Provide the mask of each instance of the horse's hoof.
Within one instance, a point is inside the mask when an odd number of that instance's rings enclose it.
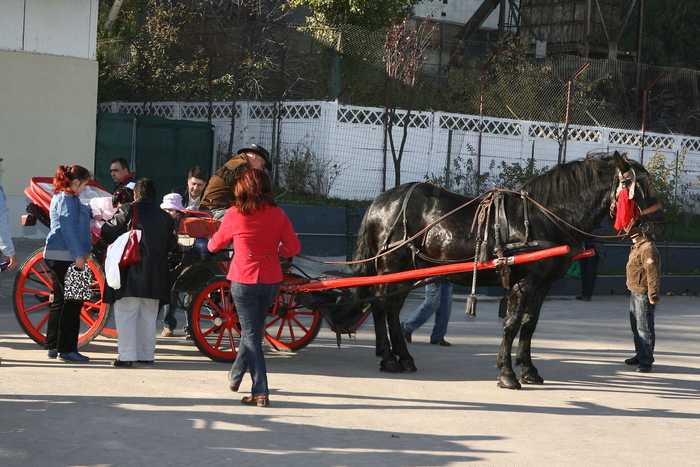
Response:
[[[416,372],[417,368],[413,360],[402,360],[399,362],[403,371],[410,372]]]
[[[498,387],[508,389],[515,389],[517,390],[521,388],[521,384],[514,377],[510,376],[500,376],[497,383]]]
[[[402,372],[402,368],[397,361],[391,361],[389,362],[381,362],[380,365],[380,372],[395,373],[400,373]]]
[[[526,384],[532,384],[539,385],[544,384],[544,380],[543,379],[539,374],[535,373],[534,374],[530,374],[522,375],[520,381],[521,383]]]

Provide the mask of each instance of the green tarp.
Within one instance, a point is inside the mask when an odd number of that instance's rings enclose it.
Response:
[[[95,179],[109,191],[115,187],[109,173],[109,167],[112,160],[120,156],[130,162],[130,166],[136,177],[148,177],[156,184],[158,200],[175,188],[186,184],[187,174],[193,166],[202,166],[211,173],[214,141],[213,127],[210,123],[168,119],[160,117],[104,113],[99,113],[97,117],[97,132],[95,162]]]

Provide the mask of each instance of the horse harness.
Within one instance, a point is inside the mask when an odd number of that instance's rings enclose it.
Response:
[[[407,219],[406,210],[413,192],[419,183],[411,185],[404,196],[400,210],[379,251],[379,255],[404,244],[408,247],[412,254],[413,267],[418,269],[417,258],[433,264],[450,264],[462,262],[474,261],[473,289],[475,288],[476,274],[478,262],[486,262],[489,258],[489,231],[493,232],[494,242],[493,253],[496,257],[496,271],[500,274],[503,286],[508,290],[510,271],[505,254],[525,249],[540,248],[549,248],[557,245],[552,242],[540,240],[530,240],[530,225],[528,203],[529,197],[526,192],[517,193],[501,189],[493,189],[463,204],[432,222],[418,233],[413,235],[408,234],[410,227]],[[421,251],[428,236],[423,235],[421,243],[417,245],[413,240],[418,236],[426,233],[432,227],[450,215],[480,200],[470,231],[470,236],[476,236],[476,248],[475,255],[469,258],[452,260],[443,260],[432,258]],[[508,237],[509,221],[506,210],[504,193],[508,192],[518,194],[522,200],[523,210],[524,241],[503,244]],[[403,228],[403,238],[391,243],[391,239],[400,222]],[[565,232],[554,215],[544,210],[545,215]],[[488,221],[493,210],[493,224],[490,229]],[[439,186],[435,189],[444,189]]]

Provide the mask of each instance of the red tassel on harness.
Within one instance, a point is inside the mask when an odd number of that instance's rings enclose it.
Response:
[[[634,212],[635,201],[633,199],[629,199],[629,192],[627,188],[620,189],[617,202],[616,217],[614,225],[614,229],[619,230],[625,229],[631,222]]]

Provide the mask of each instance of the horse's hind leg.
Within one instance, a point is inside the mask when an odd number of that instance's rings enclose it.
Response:
[[[372,311],[375,331],[376,343],[376,347],[375,352],[378,357],[381,357],[380,367],[380,371],[395,373],[401,372],[401,368],[391,351],[391,345],[387,334],[386,319],[386,304],[377,302],[372,304]]]
[[[392,345],[393,354],[399,356],[399,364],[402,371],[413,372],[417,371],[414,361],[408,350],[401,327],[400,320],[400,313],[405,297],[400,300],[392,302],[391,306],[388,312],[387,321],[389,329],[389,333]]]
[[[376,340],[376,355],[381,358],[380,367],[380,371],[394,373],[398,373],[404,371],[417,371],[413,359],[409,353],[401,331],[399,316],[403,300],[394,299],[379,299],[372,304],[373,319],[374,323]],[[387,324],[389,329],[389,335],[387,335]],[[397,362],[396,355],[400,356]]]

